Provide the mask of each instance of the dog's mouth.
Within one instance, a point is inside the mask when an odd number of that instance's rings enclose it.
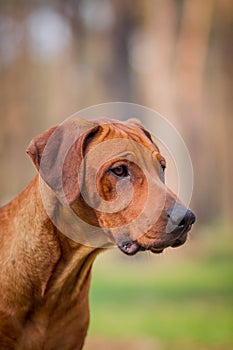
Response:
[[[149,251],[153,253],[154,254],[161,254],[167,247],[171,247],[174,248],[179,247],[185,243],[187,239],[187,233],[184,233],[183,235],[176,239],[171,242],[167,242],[163,244],[162,243],[158,244],[153,244],[145,246],[144,246],[140,244],[136,241],[129,241],[118,244],[119,249],[125,254],[130,256],[134,255],[140,251]]]
[[[125,242],[118,244],[119,249],[124,253],[127,255],[133,255],[137,253],[137,252],[141,250],[141,246],[139,245],[137,241],[128,241],[126,242]]]

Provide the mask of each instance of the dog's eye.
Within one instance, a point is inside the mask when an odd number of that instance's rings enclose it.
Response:
[[[111,168],[110,171],[112,173],[116,176],[119,177],[127,177],[129,174],[127,166],[123,165],[121,165],[114,168]]]

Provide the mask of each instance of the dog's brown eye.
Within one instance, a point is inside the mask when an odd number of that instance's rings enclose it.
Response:
[[[117,176],[120,177],[127,177],[129,175],[127,166],[123,165],[119,166],[118,166],[114,168],[110,169],[111,173],[112,173]]]

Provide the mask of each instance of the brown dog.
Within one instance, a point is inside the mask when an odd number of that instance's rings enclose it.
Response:
[[[177,198],[164,184],[163,176],[165,162],[149,133],[136,121],[121,122],[110,120],[99,120],[92,122],[76,119],[72,119],[34,138],[28,147],[27,151],[40,173],[32,181],[22,193],[6,206],[0,209],[0,263],[1,267],[0,284],[0,349],[44,349],[49,350],[82,349],[89,321],[88,298],[91,268],[96,255],[105,247],[114,243],[126,254],[131,255],[141,250],[149,250],[157,254],[169,246],[175,247],[184,243],[188,232],[195,220],[194,214],[179,204]],[[124,207],[118,200],[119,192],[127,203]],[[96,174],[93,166],[93,162],[99,163]],[[95,183],[97,190],[88,191]],[[168,231],[169,221],[174,226]],[[80,219],[77,224],[73,215]],[[106,148],[110,153],[106,156]],[[111,141],[108,147],[106,141]],[[113,209],[115,202],[117,210]]]

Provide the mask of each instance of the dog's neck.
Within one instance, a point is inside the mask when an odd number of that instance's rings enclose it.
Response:
[[[33,296],[35,300],[51,299],[54,302],[61,295],[68,296],[70,300],[77,299],[89,277],[93,262],[100,249],[85,246],[77,243],[64,236],[54,225],[49,218],[44,208],[41,197],[39,186],[39,178],[37,175],[23,192],[14,200],[2,209],[1,208],[0,217],[4,224],[9,226],[5,231],[12,236],[4,237],[4,230],[1,238],[5,247],[1,261],[3,268],[6,274],[11,273],[11,278],[16,280],[17,291],[8,293],[12,296],[16,293],[21,294],[26,310],[29,301]],[[14,212],[14,221],[9,222],[9,218]]]

